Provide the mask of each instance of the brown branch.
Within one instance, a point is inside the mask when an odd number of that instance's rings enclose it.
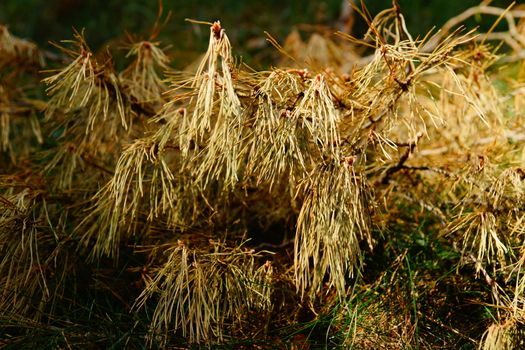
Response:
[[[379,181],[383,184],[388,184],[390,181],[391,176],[397,172],[405,168],[405,164],[408,159],[413,152],[416,146],[417,142],[418,141],[411,143],[410,143],[407,148],[405,152],[400,158],[397,164],[388,168],[385,173],[381,181]]]
[[[519,10],[513,10],[507,11],[501,8],[483,5],[480,5],[469,8],[462,13],[452,18],[445,23],[437,33],[432,36],[422,48],[422,52],[429,52],[434,50],[438,46],[442,39],[449,35],[453,28],[456,27],[467,19],[476,15],[483,14],[497,16],[504,16],[509,26],[509,31],[513,33],[517,33],[514,18],[525,18],[525,11]]]
[[[462,13],[452,18],[448,21],[433,35],[429,39],[420,49],[420,53],[428,53],[434,51],[445,38],[452,33],[454,28],[458,27],[462,23],[471,17],[482,14],[496,16],[503,16],[508,24],[508,32],[480,33],[475,39],[476,41],[497,40],[502,40],[515,50],[521,57],[525,57],[525,36],[519,33],[514,19],[525,18],[525,10],[511,10],[507,11],[501,8],[484,5],[480,5],[469,8]],[[356,62],[356,66],[363,66],[371,62],[377,54],[375,51],[374,53],[363,57]],[[505,57],[503,61],[508,61],[509,57]]]

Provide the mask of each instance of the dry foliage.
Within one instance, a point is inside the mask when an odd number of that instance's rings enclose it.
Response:
[[[473,302],[492,308],[495,322],[482,334],[465,334],[428,315],[439,327],[488,349],[512,349],[522,344],[525,313],[524,181],[525,177],[523,90],[519,78],[503,79],[499,63],[512,60],[523,77],[523,62],[522,11],[500,9],[484,5],[471,9],[424,38],[414,38],[407,30],[403,15],[395,4],[372,19],[364,9],[357,9],[370,26],[363,40],[341,32],[342,42],[315,34],[305,43],[294,33],[281,47],[272,37],[268,38],[286,57],[280,67],[257,73],[236,62],[226,31],[219,22],[210,23],[209,47],[194,72],[176,72],[169,67],[169,59],[154,37],[129,45],[129,66],[118,73],[107,53],[93,54],[80,32],[61,50],[67,63],[61,68],[46,72],[47,100],[31,102],[17,86],[17,80],[45,64],[37,47],[13,36],[0,26],[0,70],[15,72],[0,75],[0,148],[5,155],[0,180],[0,316],[50,323],[70,305],[82,302],[68,292],[80,286],[76,276],[89,269],[88,286],[108,292],[124,304],[127,312],[147,318],[150,344],[173,344],[171,337],[181,337],[190,343],[224,342],[235,337],[264,337],[269,328],[296,324],[305,310],[315,315],[314,321],[338,309],[329,329],[343,335],[345,346],[396,348],[406,344],[432,347],[421,338],[417,290],[438,291],[440,275],[433,280],[412,263],[402,241],[415,222],[431,222],[421,234],[425,240],[437,240],[457,254],[456,273],[469,275],[457,283],[465,288],[484,289]],[[456,27],[472,14],[491,14],[508,23],[509,32],[480,34]],[[105,273],[121,267],[131,281],[125,291],[101,283]],[[370,285],[372,259],[379,248],[395,257]],[[498,57],[495,39],[505,41],[513,51]],[[382,289],[382,296],[366,301],[362,291]],[[373,54],[358,56],[357,47]],[[505,89],[495,86],[503,80]]]

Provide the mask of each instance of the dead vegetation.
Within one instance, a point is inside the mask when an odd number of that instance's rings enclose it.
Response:
[[[362,8],[355,8],[367,21],[370,28],[362,40],[342,32],[339,40],[315,34],[306,43],[293,33],[283,46],[268,38],[284,56],[278,68],[257,72],[237,63],[225,30],[219,22],[209,23],[210,43],[195,72],[176,72],[154,36],[130,45],[128,67],[117,73],[108,54],[93,54],[80,32],[60,50],[69,57],[63,67],[45,72],[46,99],[31,99],[17,84],[28,79],[36,85],[45,63],[37,48],[0,28],[0,56],[17,58],[0,61],[0,145],[3,153],[0,180],[0,318],[6,345],[31,346],[38,344],[111,344],[117,341],[135,347],[227,343],[251,338],[259,347],[338,346],[361,348],[452,348],[515,349],[523,345],[525,321],[524,169],[523,56],[525,41],[523,10],[480,5],[449,21],[442,29],[416,39],[409,32],[397,2],[373,18]],[[507,23],[508,31],[482,33],[458,27],[467,17],[485,13]],[[109,334],[119,321],[122,328]],[[119,305],[107,311],[103,305]]]

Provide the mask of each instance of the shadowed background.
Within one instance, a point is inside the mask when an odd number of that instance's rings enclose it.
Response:
[[[208,29],[204,26],[192,25],[183,19],[188,18],[205,21],[221,20],[222,25],[227,30],[235,52],[243,57],[246,62],[254,64],[272,62],[260,51],[267,46],[264,31],[271,33],[280,43],[295,26],[306,33],[320,27],[335,28],[341,15],[342,0],[271,0],[246,2],[234,0],[162,0],[164,11],[163,20],[170,11],[171,17],[162,30],[159,41],[172,43],[171,53],[174,66],[185,65],[193,59],[207,47]],[[97,50],[126,37],[126,32],[148,37],[157,17],[159,2],[152,0],[104,0],[1,0],[0,5],[0,24],[7,24],[13,34],[36,41],[41,47],[49,48],[49,41],[55,42],[72,37],[72,28],[85,29],[85,35],[93,50]],[[409,30],[416,35],[425,33],[434,26],[439,26],[450,18],[471,6],[479,4],[479,0],[452,1],[446,0],[399,0],[401,7],[407,19]],[[364,0],[365,4],[372,15],[391,5],[390,1],[378,0]],[[357,36],[364,32],[366,25],[357,15],[353,31]],[[507,6],[511,1],[492,1],[492,3],[501,6]],[[484,25],[482,18],[472,19],[473,25]]]

